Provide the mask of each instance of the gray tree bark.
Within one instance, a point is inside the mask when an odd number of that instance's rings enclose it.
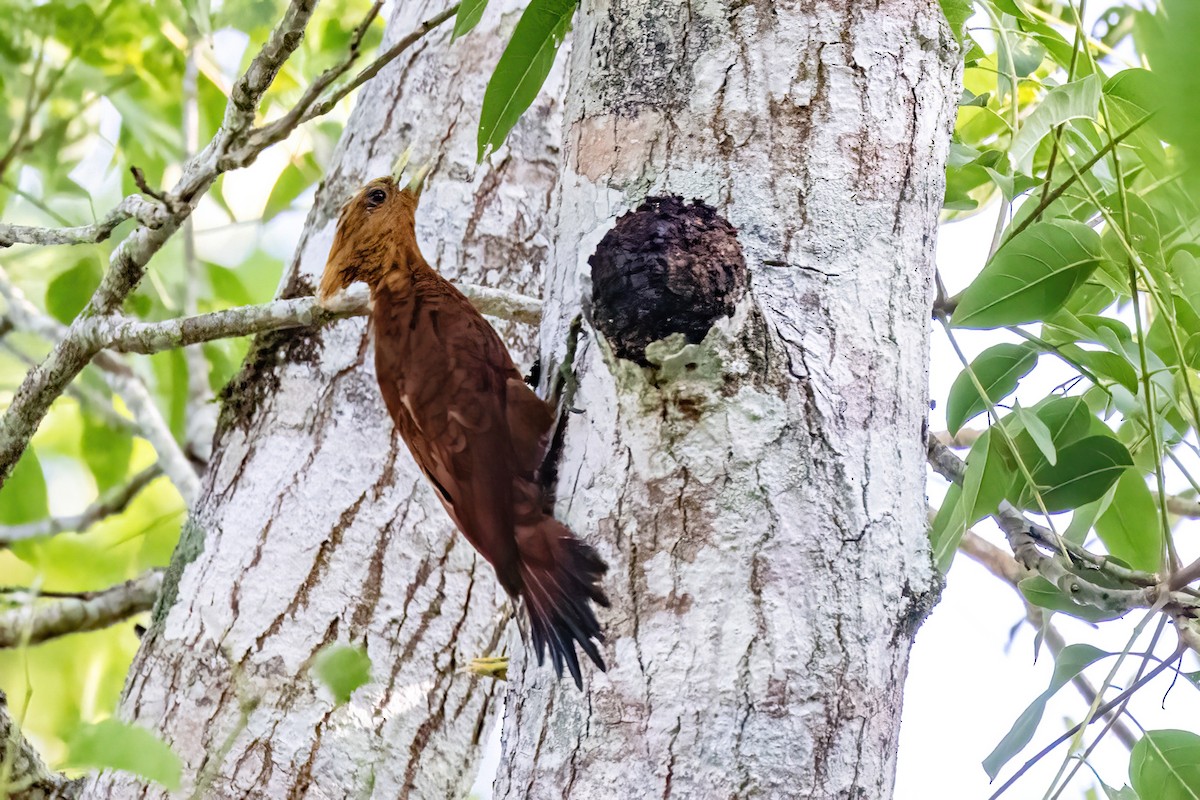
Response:
[[[584,0],[576,21],[566,106],[565,143],[541,342],[544,362],[563,358],[568,328],[589,292],[587,260],[616,217],[654,193],[703,198],[736,225],[754,287],[733,318],[717,325],[700,345],[660,344],[649,369],[618,358],[586,323],[574,364],[580,384],[559,470],[559,516],[609,560],[608,674],[589,674],[583,696],[541,670],[512,667],[498,798],[725,797],[887,798],[891,795],[904,678],[913,633],[937,595],[940,582],[929,558],[924,511],[928,330],[935,236],[954,101],[954,48],[936,3],[913,0],[794,2]]]
[[[468,660],[502,648],[504,598],[488,565],[458,536],[397,438],[379,396],[365,321],[358,317],[318,331],[285,331],[260,337],[224,405],[210,470],[166,581],[166,590],[129,677],[121,714],[161,735],[185,761],[185,797],[462,798],[475,777],[477,758],[500,703],[498,684],[461,672]],[[281,296],[310,294],[328,253],[340,204],[364,181],[390,172],[396,157],[411,143],[417,160],[436,156],[417,225],[427,259],[452,279],[536,294],[549,245],[547,215],[559,160],[561,79],[555,77],[504,149],[483,166],[475,167],[475,131],[483,89],[524,3],[496,0],[473,36],[452,45],[448,23],[364,87],[280,289]],[[372,681],[339,708],[308,674],[315,653],[333,641],[365,645],[373,664]],[[105,773],[88,786],[87,797],[165,797],[167,793],[125,774]],[[387,39],[402,36],[445,5],[425,0],[396,4]],[[497,323],[519,354],[529,353],[531,328]]]
[[[752,292],[698,344],[658,342],[646,368],[620,358],[586,321],[572,363],[579,385],[558,466],[558,515],[608,559],[612,609],[602,613],[610,672],[588,671],[583,695],[531,665],[519,644],[511,669],[498,797],[735,797],[887,798],[891,793],[903,682],[912,635],[938,592],[925,537],[923,436],[933,245],[954,96],[952,46],[936,3],[913,0],[794,2],[585,0],[576,19],[568,104],[561,112],[557,77],[502,151],[474,170],[474,130],[484,85],[522,3],[494,0],[481,29],[464,44],[449,45],[445,31],[365,88],[282,291],[306,293],[324,262],[339,203],[359,182],[386,171],[406,143],[442,153],[419,214],[419,234],[429,260],[452,277],[536,294],[545,271],[546,314],[537,340],[545,365],[563,363],[588,287],[588,258],[617,216],[657,193],[703,198],[735,224],[752,280]],[[461,797],[500,692],[457,671],[468,658],[503,647],[501,600],[489,569],[457,535],[395,438],[377,395],[364,323],[353,319],[316,334],[265,336],[225,407],[209,475],[126,691],[124,714],[160,733],[185,758],[187,788],[198,797]],[[314,653],[331,641],[364,643],[373,660],[374,680],[340,708],[307,675]],[[89,787],[90,796],[163,796],[123,776],[104,775]],[[421,1],[398,8],[390,30],[401,34],[438,9]]]

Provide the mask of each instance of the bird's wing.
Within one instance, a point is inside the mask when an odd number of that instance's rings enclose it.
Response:
[[[408,286],[406,291],[389,291],[385,284],[377,293],[374,310],[377,376],[390,412],[415,459],[433,484],[459,527],[480,553],[494,565],[502,583],[510,592],[519,588],[518,559],[514,530],[513,482],[529,452],[517,454],[509,424],[509,380],[520,378],[496,332],[456,290],[434,273]],[[519,424],[528,426],[534,414],[522,404],[517,409]]]

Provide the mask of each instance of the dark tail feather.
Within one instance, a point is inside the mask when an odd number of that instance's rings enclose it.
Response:
[[[551,517],[545,517],[534,527],[518,531],[517,539],[520,556],[521,592],[529,619],[532,643],[540,666],[548,647],[557,676],[562,678],[564,662],[578,688],[582,689],[581,671],[575,648],[576,643],[601,671],[607,670],[596,643],[605,641],[591,603],[609,607],[609,601],[599,585],[608,567],[593,548],[578,539],[563,525]]]

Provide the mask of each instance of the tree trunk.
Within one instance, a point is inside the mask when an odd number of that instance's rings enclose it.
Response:
[[[585,322],[573,363],[580,386],[558,468],[558,515],[608,559],[607,674],[590,673],[582,695],[544,671],[512,666],[497,796],[506,798],[725,797],[888,798],[891,794],[904,679],[912,635],[939,592],[926,538],[924,429],[934,238],[943,190],[943,167],[954,110],[952,45],[937,3],[922,0],[664,3],[647,0],[585,0],[577,16],[566,108],[564,163],[556,198],[554,249],[541,342],[544,362],[563,360],[570,326],[588,292],[588,259],[617,216],[653,194],[703,198],[736,226],[753,291],[698,344],[660,343],[646,351],[648,368],[619,357],[621,331],[602,336]],[[610,320],[623,312],[593,300],[592,318]],[[689,258],[702,265],[710,248],[700,246]],[[673,323],[689,322],[678,308]]]
[[[454,530],[394,433],[376,385],[366,322],[360,318],[317,331],[293,331],[261,337],[226,400],[204,492],[185,530],[152,625],[132,669],[121,712],[165,738],[185,761],[185,794],[197,797],[462,798],[474,777],[476,761],[499,704],[499,685],[461,672],[468,659],[498,651],[504,626],[503,599],[490,568]],[[388,173],[405,145],[415,145],[415,159],[437,156],[417,225],[424,253],[448,277],[536,294],[549,244],[545,234],[561,133],[561,79],[556,77],[492,163],[475,168],[475,129],[484,86],[523,4],[518,0],[494,0],[476,34],[452,46],[447,24],[366,86],[347,127],[333,168],[321,188],[281,294],[310,294],[325,262],[340,204],[365,180]],[[314,654],[330,642],[361,643],[373,661],[372,681],[339,708],[308,674]],[[90,797],[166,796],[125,774],[104,774],[89,787]],[[388,39],[406,34],[445,5],[424,0],[397,4]],[[534,331],[500,323],[519,353]]]

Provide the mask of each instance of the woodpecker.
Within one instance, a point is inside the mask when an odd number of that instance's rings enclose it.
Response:
[[[404,188],[397,177],[381,177],[366,184],[343,207],[317,296],[323,304],[354,281],[366,282],[371,292],[376,374],[385,405],[415,461],[460,532],[493,567],[500,584],[527,615],[532,642],[540,666],[547,648],[559,679],[565,665],[578,688],[583,688],[576,644],[602,672],[606,667],[597,644],[605,641],[591,604],[610,605],[599,583],[608,568],[597,552],[551,515],[551,498],[537,480],[554,424],[554,412],[524,381],[499,335],[459,290],[427,264],[418,247],[414,226],[423,174],[419,174]]]

